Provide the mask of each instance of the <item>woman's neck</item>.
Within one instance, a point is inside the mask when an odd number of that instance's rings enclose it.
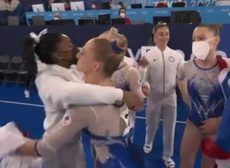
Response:
[[[163,52],[164,52],[167,46],[163,45],[165,46],[157,45],[156,45],[159,50]]]
[[[97,85],[106,86],[114,86],[114,84],[112,82],[110,77],[107,77],[103,75],[95,74],[96,73],[92,74],[85,75],[85,83]]]
[[[209,68],[214,66],[217,62],[216,56],[216,52],[211,52],[213,53],[208,54],[207,58],[204,60],[195,59],[197,60],[195,61],[199,64],[198,65],[204,68]]]
[[[63,62],[59,64],[59,66],[69,69],[70,69],[71,65],[69,62]]]

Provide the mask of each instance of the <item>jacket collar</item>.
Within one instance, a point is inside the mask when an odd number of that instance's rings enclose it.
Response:
[[[38,73],[47,73],[51,75],[57,76],[61,76],[62,77],[69,81],[73,81],[72,75],[74,71],[73,68],[73,67],[69,69],[67,68],[62,67],[58,65],[49,65],[42,63],[38,61],[37,64],[38,69]]]
[[[166,47],[164,51],[163,52],[164,54],[166,52],[169,51],[170,48],[168,47]],[[155,46],[155,49],[161,52],[162,52],[157,46]]]

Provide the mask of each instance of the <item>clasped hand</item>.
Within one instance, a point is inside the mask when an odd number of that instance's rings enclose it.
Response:
[[[219,125],[220,124],[218,118],[209,118],[211,119],[207,119],[201,122],[204,124],[200,127],[199,127],[202,133],[207,135],[211,135],[216,133],[218,131]]]

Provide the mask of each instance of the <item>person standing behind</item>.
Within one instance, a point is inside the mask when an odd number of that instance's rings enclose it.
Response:
[[[91,10],[98,10],[99,9],[96,1],[93,1],[91,4]]]
[[[177,112],[177,101],[175,89],[176,87],[176,78],[179,65],[184,61],[183,57],[176,51],[172,49],[167,46],[170,36],[168,27],[166,23],[161,22],[156,25],[153,30],[153,39],[156,44],[144,57],[143,59],[148,63],[146,75],[146,80],[150,86],[150,93],[147,104],[146,115],[147,119],[146,124],[147,126],[146,131],[146,135],[145,144],[143,148],[146,153],[150,153],[152,149],[153,140],[158,129],[159,123],[162,116],[163,122],[163,127],[164,131],[163,134],[164,144],[164,148],[163,159],[167,168],[175,168],[175,162],[170,158],[173,156],[174,136],[176,120]]]
[[[126,12],[127,10],[124,6],[120,8],[119,11],[119,16],[120,18],[124,18],[125,19],[125,23],[126,25],[130,25],[131,23],[130,19],[126,17]]]
[[[25,83],[25,89],[24,94],[26,98],[29,98],[30,96],[29,88],[32,81],[34,81],[37,73],[37,69],[36,66],[37,66],[36,62],[33,58],[33,55],[29,55],[27,52],[26,54],[27,50],[23,55],[25,65],[27,68],[27,73]]]
[[[0,3],[0,11],[9,11],[13,12],[14,11],[19,7],[20,3],[18,0],[1,0]]]

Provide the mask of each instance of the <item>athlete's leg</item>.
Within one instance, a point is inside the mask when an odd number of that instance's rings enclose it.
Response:
[[[163,105],[162,110],[163,128],[163,137],[164,149],[163,158],[165,162],[166,167],[175,167],[175,163],[171,158],[173,155],[174,146],[174,142],[175,128],[177,115],[176,106],[168,105]]]
[[[147,105],[146,114],[146,135],[144,148],[143,148],[146,153],[147,153],[151,152],[152,148],[153,141],[156,133],[158,129],[161,116],[161,106],[163,105],[158,105],[160,104],[154,102],[150,102],[150,100],[149,100]]]
[[[203,154],[202,156],[201,167],[202,168],[214,168],[215,164],[215,159],[209,157]]]
[[[30,96],[29,90],[30,84],[32,80],[33,76],[31,74],[27,74],[25,84],[25,89],[24,94],[26,98],[29,98]]]
[[[202,137],[200,130],[189,120],[187,120],[186,126],[184,132],[183,138],[182,139],[180,153],[181,159],[180,164],[180,168],[193,168],[195,163],[195,158],[196,160],[197,153],[199,149]]]

